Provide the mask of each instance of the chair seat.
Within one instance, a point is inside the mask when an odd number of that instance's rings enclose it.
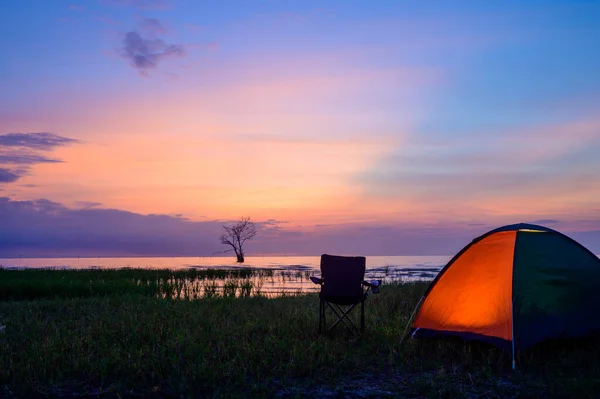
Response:
[[[339,305],[350,305],[357,304],[364,301],[367,297],[366,293],[359,296],[354,296],[350,297],[344,296],[332,296],[324,295],[320,292],[320,298],[326,301]]]

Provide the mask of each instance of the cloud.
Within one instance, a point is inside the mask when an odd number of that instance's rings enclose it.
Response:
[[[85,201],[75,201],[75,205],[79,206],[82,208],[87,209],[101,206],[103,204],[99,202]]]
[[[253,252],[269,254],[319,255],[324,253],[347,255],[450,255],[457,252],[473,238],[485,232],[486,228],[473,228],[448,225],[433,226],[410,224],[345,223],[341,224],[320,225],[312,231],[301,231],[292,229],[278,231],[274,234],[264,234],[261,230],[257,239],[248,244],[248,250]]]
[[[15,256],[51,256],[55,255],[92,256],[106,255],[125,256],[138,256],[179,255],[196,256],[200,254],[210,255],[221,249],[218,240],[222,224],[216,221],[200,222],[192,222],[182,218],[165,215],[145,215],[114,209],[105,209],[91,206],[80,209],[71,209],[62,204],[45,199],[26,201],[14,200],[7,197],[0,197],[0,257]]]
[[[284,231],[282,226],[291,223],[288,221],[281,221],[274,219],[269,219],[263,222],[259,222],[255,223],[258,228],[259,234],[264,237],[274,237],[279,235]]]
[[[80,142],[77,140],[46,132],[35,133],[9,133],[0,135],[0,166],[4,165],[6,167],[0,168],[0,183],[11,183],[26,175],[29,169],[32,165],[44,163],[58,163],[62,162],[61,160],[47,157],[39,153],[43,152],[47,152],[59,147]],[[7,168],[8,165],[21,165],[20,169]]]
[[[191,221],[180,216],[160,215],[145,215],[122,210],[101,208],[97,203],[81,201],[78,205],[91,205],[80,209],[68,208],[62,204],[45,199],[26,201],[0,196],[0,257],[26,256],[210,256],[223,249],[218,240],[223,225],[231,223],[236,220]],[[290,226],[286,229],[274,228],[287,223],[283,221],[268,220],[256,222],[259,232],[254,240],[248,242],[246,248],[249,256],[262,254],[281,255],[319,255],[323,253],[374,255],[439,255],[450,256],[456,253],[474,238],[498,226],[479,223],[464,224],[442,223],[390,223],[386,224],[366,223],[350,223],[325,226],[309,231]],[[577,227],[569,228],[573,223],[564,222],[563,230],[594,252],[600,252],[600,219],[589,219],[586,228]]]
[[[77,140],[59,136],[55,134],[46,132],[42,132],[38,133],[9,133],[0,135],[0,147],[17,147],[28,148],[36,150],[50,150],[56,147],[80,142]]]
[[[102,3],[107,5],[116,6],[123,6],[132,7],[143,10],[160,10],[171,9],[173,5],[173,0],[103,0]]]
[[[0,164],[15,164],[28,165],[42,163],[58,163],[62,162],[61,160],[53,159],[38,155],[30,154],[9,154],[0,152]]]
[[[552,224],[556,224],[561,222],[559,220],[551,219],[541,219],[539,220],[535,220],[530,223],[532,224],[543,225]]]
[[[471,207],[476,204],[482,204],[487,207],[504,208],[514,198],[514,204],[520,203],[526,213],[537,207],[544,213],[559,197],[563,203],[574,203],[585,198],[594,198],[600,191],[600,187],[592,172],[600,167],[600,163],[597,154],[600,149],[600,120],[592,118],[586,120],[570,122],[563,125],[544,125],[497,132],[484,132],[474,133],[466,139],[457,139],[453,137],[434,137],[418,135],[375,163],[370,169],[357,176],[356,180],[370,196],[393,197],[423,203],[461,203],[463,207]]]
[[[123,41],[123,45],[118,52],[122,57],[128,60],[131,66],[135,68],[142,74],[147,74],[148,69],[154,69],[162,60],[172,57],[182,57],[187,55],[183,45],[175,44],[168,44],[155,36],[165,32],[165,29],[157,19],[152,18],[150,19],[143,19],[139,24],[139,31],[134,30],[126,33]]]
[[[144,215],[116,209],[105,209],[94,206],[81,209],[68,208],[62,204],[45,199],[24,201],[0,196],[0,218],[3,222],[0,228],[0,257],[24,256],[183,256],[211,255],[223,249],[218,240],[223,225],[234,221],[191,221],[181,217],[165,215]],[[256,221],[259,232],[256,238],[247,244],[248,254],[294,254],[317,255],[324,252],[337,253],[387,254],[391,255],[413,251],[452,251],[460,249],[476,233],[447,227],[384,226],[353,224],[340,225],[321,229],[317,232],[305,232],[293,227],[285,229],[278,228],[288,222],[272,220]]]
[[[208,29],[209,28],[205,25],[191,24],[187,24],[186,26],[189,30],[194,31],[203,31]]]
[[[133,66],[139,69],[144,69],[155,68],[160,61],[166,57],[173,56],[183,56],[185,52],[182,46],[172,44],[168,45],[159,39],[148,39],[142,38],[138,32],[133,31],[127,33],[124,41],[125,45],[123,49],[124,55],[130,59]]]
[[[139,26],[140,30],[147,34],[152,35],[164,34],[168,30],[161,24],[159,20],[155,18],[145,18],[140,21]]]
[[[118,25],[121,23],[109,17],[101,15],[98,15],[94,17],[95,20],[111,25]]]
[[[215,51],[219,49],[220,47],[220,46],[219,42],[215,41],[211,42],[206,44],[206,49],[210,50],[211,51]]]
[[[269,219],[261,223],[261,225],[264,226],[277,226],[281,224],[288,224],[291,222],[287,221],[282,221],[274,219]]]
[[[5,168],[0,168],[0,183],[9,183],[14,182],[20,178],[20,174]]]

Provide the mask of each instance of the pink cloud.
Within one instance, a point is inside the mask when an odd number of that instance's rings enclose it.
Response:
[[[185,25],[188,30],[195,32],[204,31],[208,30],[208,26],[204,25],[192,24],[187,24]]]
[[[392,209],[410,209],[414,214],[429,220],[439,213],[437,217],[446,220],[460,220],[468,216],[504,224],[531,218],[568,220],[594,218],[594,213],[598,208],[595,198],[600,197],[600,182],[595,177],[595,171],[600,169],[600,161],[588,152],[600,147],[600,120],[592,117],[561,124],[499,132],[492,135],[479,134],[472,143],[450,137],[445,142],[435,141],[428,143],[426,139],[414,141],[408,137],[401,147],[391,151],[392,155],[375,163],[371,171],[359,176],[356,180],[364,189],[362,196],[365,201],[372,201],[372,197],[380,198],[381,203],[403,204],[401,208],[392,204]]]
[[[120,25],[121,23],[107,16],[95,16],[94,19],[101,22],[111,25]]]
[[[173,0],[101,0],[101,3],[112,6],[123,6],[136,8],[142,10],[162,10],[171,9],[173,6]]]
[[[207,49],[211,51],[215,51],[219,49],[220,47],[220,46],[219,42],[215,41],[208,43],[206,46]]]

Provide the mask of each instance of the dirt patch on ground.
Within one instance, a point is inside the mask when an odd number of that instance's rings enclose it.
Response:
[[[345,377],[333,382],[320,382],[304,380],[288,381],[286,385],[276,390],[275,397],[283,399],[294,398],[334,398],[338,399],[391,398],[466,398],[470,399],[497,398],[519,398],[554,397],[551,393],[547,392],[543,384],[533,391],[530,385],[526,388],[504,376],[498,376],[491,378],[475,378],[468,373],[454,376],[441,376],[436,373],[394,372],[385,374],[369,375],[363,375],[355,377]]]
[[[299,379],[273,380],[260,384],[253,389],[241,386],[220,387],[216,391],[210,390],[205,392],[194,390],[194,397],[272,397],[280,399],[303,398],[349,399],[398,398],[458,398],[477,399],[554,398],[573,397],[555,392],[540,380],[524,379],[517,374],[505,374],[485,377],[481,375],[477,376],[465,371],[451,373],[439,372],[389,371],[390,372],[342,376],[338,378],[320,379]],[[78,386],[66,386],[43,392],[38,391],[25,397],[38,398],[76,398],[80,399],[139,398],[176,398],[180,396],[166,386],[158,387],[144,391],[123,390],[115,388],[95,389]],[[21,398],[26,396],[15,395],[5,386],[0,386],[0,398]]]

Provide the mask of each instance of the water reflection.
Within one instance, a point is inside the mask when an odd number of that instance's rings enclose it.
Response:
[[[240,265],[230,258],[217,257],[205,258],[94,258],[0,259],[0,267],[7,268],[30,269],[50,268],[57,269],[94,269],[107,270],[127,268],[156,270],[154,281],[145,280],[138,283],[142,285],[149,284],[156,287],[159,296],[172,298],[191,299],[219,296],[254,296],[259,295],[271,297],[319,291],[320,287],[310,281],[310,276],[320,276],[319,264],[321,257],[248,257],[246,263]],[[383,280],[384,284],[394,281],[405,281],[432,280],[450,257],[434,256],[411,257],[407,256],[372,256],[367,258],[366,280]],[[174,270],[174,274],[161,274],[165,269]]]
[[[163,297],[178,299],[195,299],[217,297],[239,297],[260,296],[273,297],[285,295],[296,295],[315,291],[317,287],[309,279],[313,272],[309,270],[293,269],[250,269],[221,269],[225,274],[202,278],[171,278],[166,281],[159,293]]]
[[[176,293],[166,292],[164,296],[186,299],[194,299],[221,296],[229,297],[252,296],[263,296],[272,297],[284,295],[294,295],[319,291],[320,287],[310,280],[310,276],[317,276],[321,274],[312,267],[303,266],[299,267],[290,265],[285,267],[265,269],[251,269],[251,274],[243,277],[236,274],[225,277],[201,280],[170,281],[171,284],[176,286]],[[392,282],[431,281],[440,272],[441,266],[414,267],[414,268],[386,266],[376,268],[366,269],[365,280],[382,280],[384,284]],[[243,271],[249,269],[241,268],[222,267],[213,269],[220,269],[224,271]]]
[[[290,256],[278,257],[248,257],[246,262],[242,265],[235,263],[235,259],[222,257],[118,258],[24,258],[0,259],[0,268],[11,269],[91,269],[108,270],[129,268],[151,270],[145,277],[139,277],[144,274],[136,271],[124,278],[136,285],[135,289],[164,297],[192,299],[215,296],[250,296],[261,295],[269,297],[319,291],[319,287],[310,281],[310,276],[320,276],[319,264],[321,258],[317,256],[294,257]],[[444,265],[450,260],[451,256],[367,256],[366,280],[381,279],[384,284],[396,281],[429,281],[435,278]],[[100,278],[86,275],[86,278]]]

